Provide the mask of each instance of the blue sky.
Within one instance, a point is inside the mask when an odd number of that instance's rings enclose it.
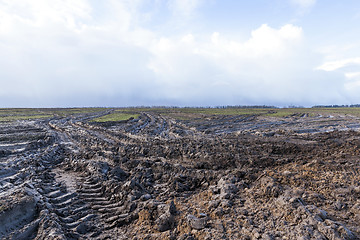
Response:
[[[358,0],[337,1],[333,0],[256,0],[250,1],[232,0],[78,0],[0,0],[0,107],[42,107],[163,105],[174,106],[265,105],[287,106],[292,105],[310,106],[320,104],[360,104],[360,4]]]

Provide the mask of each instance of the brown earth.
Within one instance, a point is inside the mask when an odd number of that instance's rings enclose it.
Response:
[[[177,120],[168,116],[149,111],[142,112],[139,119],[102,124],[87,122],[93,115],[4,123],[0,124],[0,239],[214,239],[360,239],[360,119],[349,116],[316,116],[296,115],[284,118],[273,118],[254,115],[238,116],[198,116],[189,120]]]

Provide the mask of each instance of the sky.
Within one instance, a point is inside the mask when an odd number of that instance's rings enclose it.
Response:
[[[281,107],[338,104],[360,104],[360,1],[354,0],[189,0],[0,0],[0,107],[76,107],[169,106],[271,105]]]

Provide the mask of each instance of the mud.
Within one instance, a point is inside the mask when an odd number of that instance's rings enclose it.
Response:
[[[168,114],[160,114],[153,111],[141,112],[140,118],[121,122],[93,123],[88,120],[109,112],[105,112],[62,118],[4,123],[0,124],[0,239],[214,239],[360,239],[360,119],[351,116],[295,115],[284,118],[273,118],[255,115],[233,116],[216,116],[198,115],[189,120],[177,120]]]

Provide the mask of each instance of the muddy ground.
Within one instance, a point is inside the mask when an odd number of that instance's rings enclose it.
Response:
[[[214,239],[360,239],[360,118],[338,115],[307,115],[301,114],[278,118],[255,115],[225,116],[198,115],[177,117],[177,113],[165,114],[148,111],[141,113],[140,118],[119,122],[97,123],[88,122],[92,117],[101,116],[105,112],[38,120],[7,122],[0,124],[0,239]]]

